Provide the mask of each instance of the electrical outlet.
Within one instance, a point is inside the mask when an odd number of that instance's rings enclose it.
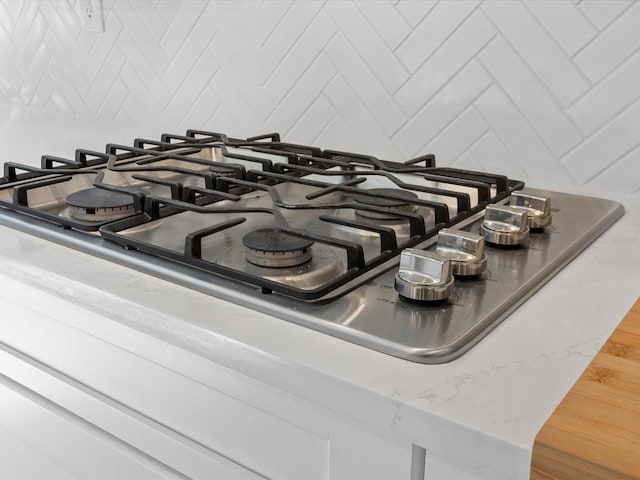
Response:
[[[102,6],[102,0],[80,0],[78,4],[80,8],[80,16],[82,24],[82,30],[90,32],[104,32],[104,24]]]

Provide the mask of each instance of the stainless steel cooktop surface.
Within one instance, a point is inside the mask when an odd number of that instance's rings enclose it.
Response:
[[[134,146],[108,145],[104,153],[77,150],[74,161],[44,156],[41,169],[8,163],[0,188],[0,219],[3,224],[241,305],[407,360],[425,363],[440,363],[452,360],[472,347],[621,216],[622,206],[612,201],[524,187],[522,183],[497,175],[435,166],[435,157],[427,155],[399,165],[369,156],[283,143],[276,134],[248,139],[232,139],[212,132],[188,131],[186,136],[166,135],[159,141],[136,140]]]

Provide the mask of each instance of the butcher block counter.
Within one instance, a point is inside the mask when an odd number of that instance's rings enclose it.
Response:
[[[537,435],[533,451],[531,479],[623,479],[640,478],[640,298],[631,309]]]

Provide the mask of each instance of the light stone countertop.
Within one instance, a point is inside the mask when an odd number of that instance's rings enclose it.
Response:
[[[440,461],[455,465],[481,478],[528,478],[531,450],[536,433],[640,294],[640,210],[637,198],[621,198],[628,212],[624,217],[468,353],[445,365],[419,365],[382,354],[131,270],[0,226],[0,295],[26,304],[38,291],[47,292],[33,309],[47,309],[63,319],[67,310],[83,308],[211,360],[372,427],[381,434],[423,446]],[[136,137],[157,138],[162,130],[151,125],[140,127],[56,119],[44,115],[35,117],[16,110],[0,126],[0,134],[7,160],[37,164],[42,153],[71,157],[75,147],[100,148],[106,142],[130,143]],[[564,190],[616,199],[614,192],[592,192],[573,187]],[[65,127],[73,123],[77,131],[69,134]]]

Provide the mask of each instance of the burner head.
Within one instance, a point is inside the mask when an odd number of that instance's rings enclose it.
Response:
[[[314,242],[309,240],[284,233],[275,228],[264,228],[250,232],[243,237],[243,244],[245,248],[246,261],[259,266],[282,268],[296,266],[308,262],[311,258],[311,246]]]
[[[412,213],[416,211],[418,207],[413,202],[418,199],[418,195],[411,191],[401,189],[385,188],[377,188],[367,190],[369,195],[359,194],[354,196],[354,200],[359,204],[382,208],[388,210],[389,214],[360,210],[355,211],[356,214],[363,217],[383,220],[396,219],[401,218],[393,214],[394,212],[407,213]],[[405,199],[406,201],[388,197],[391,195]]]
[[[90,188],[71,193],[64,199],[70,208],[69,215],[77,220],[103,222],[114,220],[135,213],[133,196],[129,194],[97,188]]]

